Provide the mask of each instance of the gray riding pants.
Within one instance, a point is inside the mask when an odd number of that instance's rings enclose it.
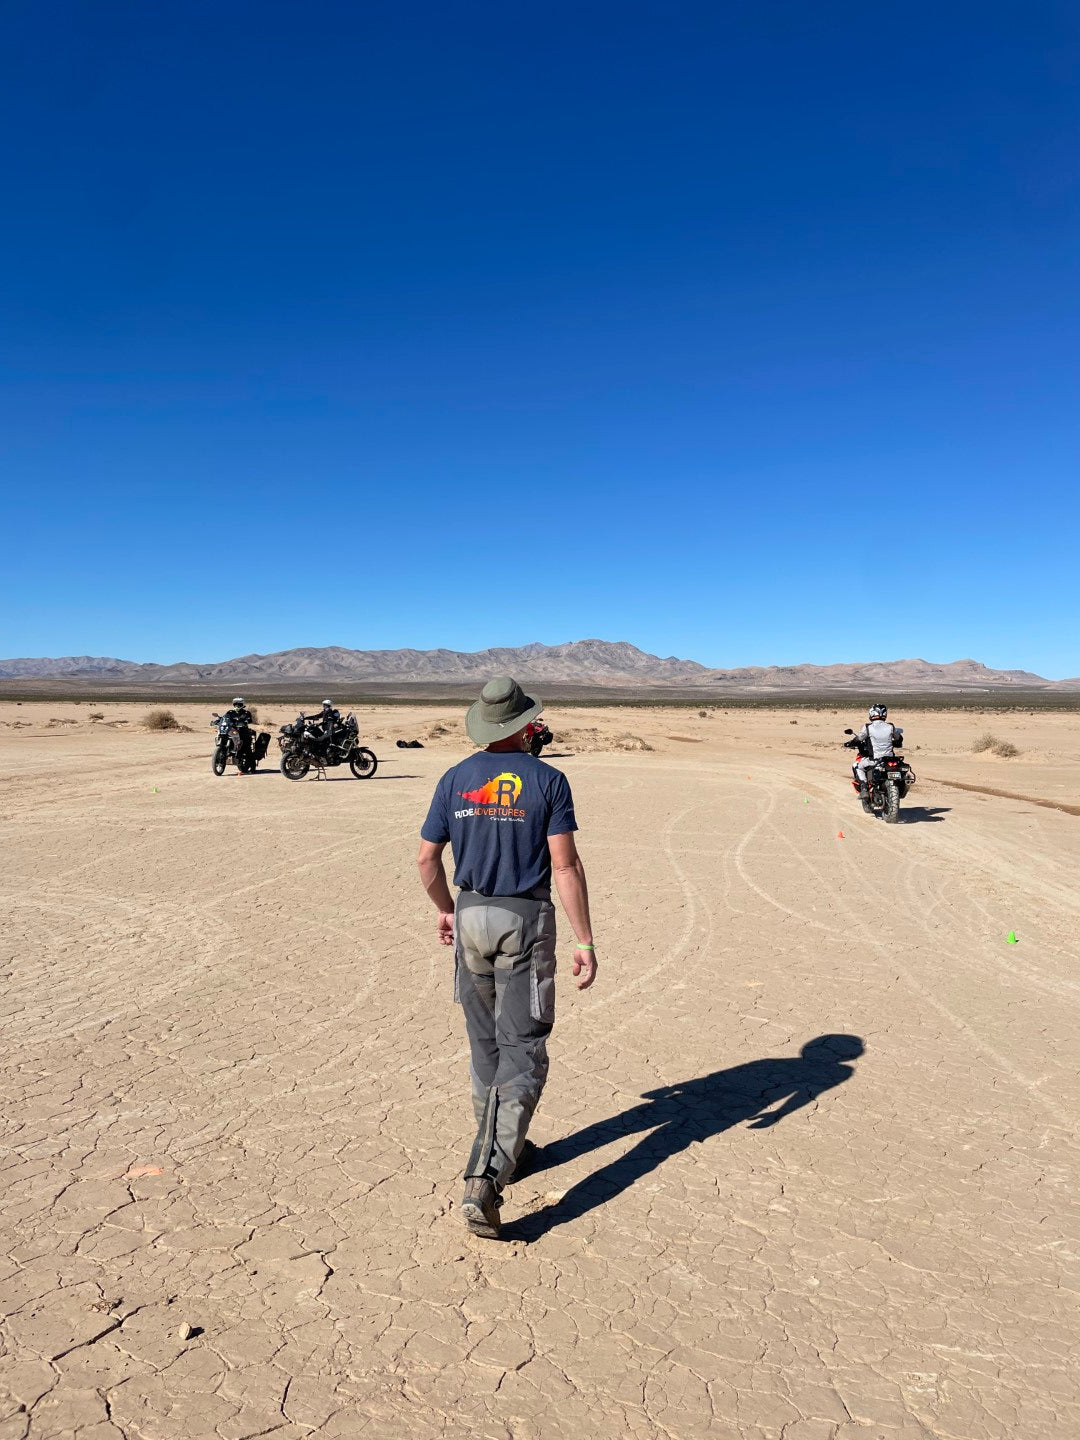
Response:
[[[549,900],[482,896],[474,892],[460,892],[455,909],[455,997],[463,1006],[471,1055],[472,1100],[477,1131],[464,1177],[486,1176],[502,1187],[512,1175],[548,1073],[547,1039],[554,1023],[555,953],[555,911]]]
[[[879,759],[884,757],[862,757],[853,765],[853,769],[860,784],[864,785],[868,784],[868,772]]]

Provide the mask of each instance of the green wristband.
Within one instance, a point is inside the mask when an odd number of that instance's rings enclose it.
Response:
[[[595,944],[583,944],[577,943],[573,948],[576,950],[580,950],[595,951]]]

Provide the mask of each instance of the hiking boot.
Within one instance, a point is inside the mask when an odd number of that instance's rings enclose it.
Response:
[[[485,1238],[499,1238],[501,1220],[498,1212],[503,1200],[493,1181],[485,1177],[475,1177],[466,1180],[461,1209],[465,1225],[472,1234]]]
[[[523,1143],[515,1168],[507,1183],[512,1184],[519,1182],[531,1174],[537,1168],[540,1155],[540,1148],[533,1142],[527,1139]]]
[[[873,813],[873,808],[870,799],[868,786],[864,785],[860,785],[859,790],[859,797],[861,802],[862,808],[865,813]]]

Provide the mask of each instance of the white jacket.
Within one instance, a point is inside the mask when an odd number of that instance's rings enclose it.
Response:
[[[894,744],[902,744],[902,731],[887,720],[873,720],[864,725],[856,737],[866,747],[868,743],[874,760],[894,755]]]

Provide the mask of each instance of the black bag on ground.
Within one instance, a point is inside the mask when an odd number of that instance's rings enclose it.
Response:
[[[271,741],[271,736],[269,732],[259,732],[254,742],[252,751],[253,757],[256,761],[260,761],[265,758]]]

